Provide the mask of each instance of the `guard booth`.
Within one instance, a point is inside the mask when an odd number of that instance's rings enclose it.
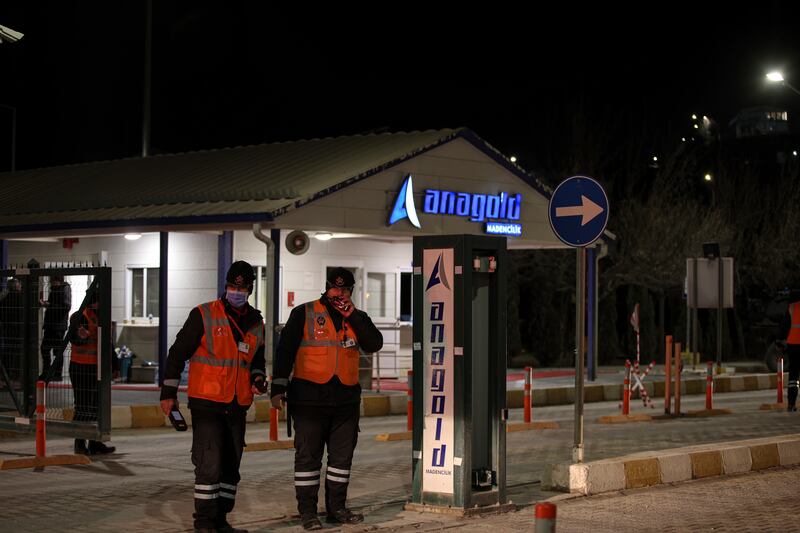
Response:
[[[506,503],[505,440],[507,412],[506,405],[506,291],[507,259],[506,238],[470,235],[413,237],[413,286],[414,308],[413,341],[413,394],[415,399],[413,407],[413,502],[407,505],[409,510],[466,513],[508,510],[514,506]]]
[[[19,268],[0,271],[0,413],[0,428],[25,432],[35,430],[36,382],[41,379],[46,382],[45,406],[48,431],[72,437],[104,441],[110,438],[112,332],[111,323],[111,269],[107,267],[70,267],[66,268]],[[80,330],[85,309],[96,302],[98,340],[96,348],[97,360],[95,364],[72,364],[73,342],[80,343]],[[52,314],[48,316],[49,324],[45,324],[46,308],[60,304],[64,310],[62,326],[53,328]]]

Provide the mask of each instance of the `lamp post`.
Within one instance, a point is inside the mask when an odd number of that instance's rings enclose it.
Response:
[[[788,88],[800,96],[800,91],[784,79],[783,74],[779,71],[771,71],[766,76],[767,80],[774,83],[779,83]]]
[[[0,108],[2,108],[10,111],[12,115],[12,126],[11,149],[11,172],[15,172],[16,142],[16,108],[5,104],[0,104]],[[5,43],[14,43],[23,38],[24,34],[4,26],[0,26],[0,44]]]
[[[16,144],[16,107],[11,106],[4,104],[0,104],[0,108],[2,108],[10,111],[12,116],[11,135],[11,173],[15,172]]]

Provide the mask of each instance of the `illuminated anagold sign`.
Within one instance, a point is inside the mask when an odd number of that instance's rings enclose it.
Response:
[[[486,222],[485,233],[515,236],[520,236],[522,232],[522,225],[496,221],[519,220],[522,200],[521,194],[512,194],[505,192],[496,195],[426,189],[422,208],[424,213],[466,217],[475,222]],[[389,218],[388,226],[407,217],[416,228],[421,228],[413,195],[413,186],[412,175],[408,175],[401,188]]]

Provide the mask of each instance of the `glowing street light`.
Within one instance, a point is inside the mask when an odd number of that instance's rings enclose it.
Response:
[[[711,182],[712,180],[712,176],[710,173],[706,173],[704,176],[704,180],[708,182]]]
[[[768,73],[767,73],[766,77],[768,81],[775,83],[779,83],[784,86],[790,89],[797,94],[800,95],[800,90],[799,90],[786,81],[781,71],[773,71]]]

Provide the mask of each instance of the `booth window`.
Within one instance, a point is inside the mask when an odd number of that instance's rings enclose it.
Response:
[[[131,297],[130,301],[132,317],[147,317],[151,315],[158,318],[159,310],[159,268],[155,268],[130,268],[129,270],[131,277]]]
[[[268,286],[266,276],[266,267],[262,266],[253,266],[254,276],[254,285],[253,290],[248,299],[249,304],[257,309],[262,311],[262,314],[265,314],[266,306],[266,297]]]
[[[397,302],[396,273],[370,272],[367,275],[367,290],[366,294],[367,308],[367,313],[372,317],[397,319]]]
[[[413,313],[412,308],[412,272],[400,272],[400,288],[399,311],[399,321],[404,322],[411,322]]]

